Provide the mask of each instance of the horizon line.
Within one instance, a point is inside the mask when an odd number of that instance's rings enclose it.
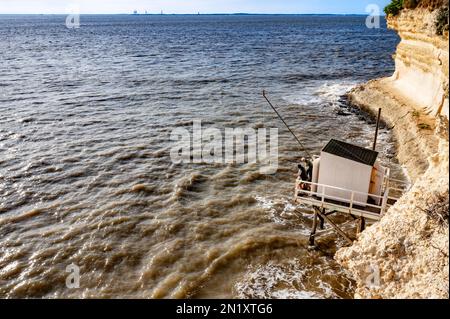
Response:
[[[100,13],[80,13],[80,15],[121,15],[142,16],[146,16],[153,15],[151,16],[174,15],[196,15],[194,16],[203,15],[305,15],[309,16],[313,15],[334,16],[367,16],[367,13],[248,13],[242,12],[244,13],[235,12],[237,13],[161,13]],[[74,13],[0,13],[0,15],[68,15]],[[385,16],[385,14],[381,14],[380,16]]]

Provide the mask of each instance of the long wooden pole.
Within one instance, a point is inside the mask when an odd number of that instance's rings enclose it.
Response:
[[[383,109],[379,108],[377,120],[375,135],[374,139],[373,148],[374,152],[376,149],[377,141],[378,137],[379,127],[381,118],[381,114],[382,110]]]
[[[310,159],[314,159],[304,146],[303,144],[296,135],[291,129],[277,110],[273,105],[266,95],[266,91],[264,89],[262,93],[263,96],[270,106],[275,112],[281,121],[282,121],[289,131],[294,137],[302,149],[308,156]]]

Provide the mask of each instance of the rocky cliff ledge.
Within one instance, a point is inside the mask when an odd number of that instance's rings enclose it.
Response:
[[[395,56],[396,70],[392,77],[372,81],[353,90],[348,96],[351,103],[375,114],[380,106],[383,110],[383,119],[393,130],[398,142],[398,159],[405,166],[413,184],[412,188],[380,221],[363,232],[353,246],[339,250],[336,255],[336,260],[351,272],[357,283],[356,298],[449,298],[449,227],[448,223],[449,159],[448,121],[449,113],[448,89],[449,45],[448,28],[441,29],[437,20],[442,19],[443,6],[432,10],[421,8],[410,10],[403,9],[397,16],[388,18],[389,26],[397,31],[402,39]]]

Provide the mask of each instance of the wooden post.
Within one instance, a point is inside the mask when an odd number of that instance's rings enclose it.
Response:
[[[352,214],[353,207],[354,195],[354,191],[352,191],[351,196],[349,211],[350,214]]]
[[[381,113],[382,109],[380,108],[379,108],[377,120],[375,136],[374,139],[373,148],[374,152],[376,149],[378,134],[379,128],[381,117]]]
[[[387,205],[388,201],[389,187],[385,192],[384,196],[383,197],[380,213],[380,216],[383,217],[386,212]]]
[[[338,233],[339,234],[347,241],[350,245],[354,243],[353,242],[334,222],[329,218],[325,215],[321,215],[323,214],[319,211],[317,211],[318,215],[325,219],[325,221],[329,223]]]
[[[358,234],[364,231],[365,229],[365,218],[361,216],[357,221],[357,232]]]
[[[325,222],[324,218],[319,215],[318,216],[320,222],[319,226],[321,230],[324,230],[324,222]],[[325,209],[324,207],[322,213],[325,214]]]
[[[310,246],[314,246],[315,244],[315,236],[317,228],[317,220],[319,215],[318,214],[317,209],[318,208],[314,207],[315,211],[314,212],[313,223],[310,236],[309,239],[309,244]]]

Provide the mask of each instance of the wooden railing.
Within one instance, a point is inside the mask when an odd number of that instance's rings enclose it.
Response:
[[[296,198],[301,199],[301,195],[319,198],[319,200],[314,200],[324,206],[327,200],[335,201],[339,203],[333,205],[338,205],[342,202],[342,209],[347,210],[351,215],[354,210],[363,211],[367,211],[373,213],[377,213],[382,216],[393,204],[388,203],[393,200],[394,204],[399,198],[390,195],[389,180],[383,185],[383,190],[382,195],[371,194],[347,189],[333,186],[297,180],[296,185]],[[378,199],[377,201],[382,203],[379,205],[372,204],[355,200],[355,195],[364,195],[362,196]],[[336,190],[348,195],[349,196],[338,197],[327,194],[326,190]],[[304,185],[308,185],[311,190],[313,185],[322,191],[320,192],[313,192],[310,190],[306,190],[301,188],[302,183]]]

